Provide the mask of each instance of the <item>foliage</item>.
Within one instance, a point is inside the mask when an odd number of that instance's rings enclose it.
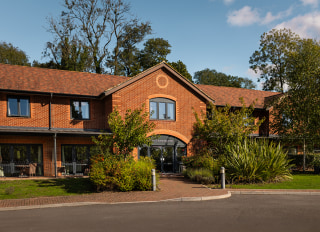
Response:
[[[89,68],[93,68],[91,71],[98,73],[103,73],[106,62],[111,52],[113,53],[113,62],[107,62],[111,70],[118,75],[119,67],[118,58],[125,41],[129,40],[133,33],[140,39],[134,40],[130,40],[133,44],[149,33],[150,23],[139,23],[138,19],[132,16],[130,12],[130,5],[122,0],[64,0],[64,11],[62,11],[59,21],[55,21],[53,18],[49,18],[49,31],[56,37],[52,43],[48,43],[51,57],[58,56],[65,50],[63,46],[67,38],[71,42],[66,45],[71,45],[76,41],[77,50],[82,53],[88,51],[88,56],[91,62]],[[133,28],[130,31],[130,36],[128,36],[128,28]]]
[[[313,154],[313,159],[311,163],[313,166],[320,167],[320,154]]]
[[[207,155],[197,155],[186,157],[188,156],[183,157],[183,163],[186,167],[188,169],[195,169],[202,168],[212,171],[210,172],[218,173],[219,171],[219,164],[218,160],[209,155],[205,154]]]
[[[213,172],[209,169],[204,168],[200,168],[192,169],[194,168],[190,168],[184,171],[184,176],[188,177],[191,180],[199,183],[208,185],[209,184],[213,184],[216,182],[216,178]]]
[[[253,89],[256,87],[252,80],[245,78],[234,76],[228,75],[221,72],[217,72],[215,69],[211,70],[207,68],[207,69],[202,70],[195,73],[193,78],[195,83],[198,84],[212,85],[219,86],[233,87],[242,88]]]
[[[28,60],[28,58],[25,52],[16,47],[14,47],[11,43],[1,42],[0,45],[0,63],[15,65],[31,66]]]
[[[55,35],[53,42],[47,42],[46,48],[44,52],[44,57],[48,57],[52,59],[45,64],[39,64],[35,63],[34,66],[66,70],[73,71],[92,71],[92,63],[93,61],[90,55],[90,49],[78,36],[74,31],[77,28],[71,24],[74,22],[70,19],[70,16],[66,16],[61,18],[59,22],[54,21],[51,17],[50,22],[50,32]]]
[[[289,53],[295,50],[300,37],[293,32],[289,29],[273,29],[267,33],[264,33],[261,37],[259,50],[256,50],[252,55],[249,60],[250,66],[255,72],[260,74],[259,81],[264,80],[263,89],[270,91],[274,90],[284,92],[284,88],[287,81],[287,58]]]
[[[117,45],[114,49],[112,55],[108,57],[107,64],[111,71],[114,75],[118,75],[133,76],[139,73],[141,69],[141,66],[139,62],[139,49],[135,46],[139,43],[142,42],[146,35],[151,33],[151,27],[149,23],[141,23],[140,26],[138,22],[135,18],[131,24],[124,26],[122,34],[116,33]]]
[[[280,97],[275,99],[272,104],[273,108],[272,115],[274,119],[270,125],[274,132],[279,134],[284,139],[288,141],[293,141],[298,144],[302,144],[304,148],[310,143],[318,143],[320,140],[319,133],[320,123],[319,119],[320,115],[320,50],[320,42],[309,39],[301,39],[297,45],[296,50],[291,52],[287,57],[288,66],[287,69],[287,79],[288,91]],[[304,157],[306,154],[305,148],[304,150]]]
[[[255,131],[257,131],[263,120],[259,120],[255,123],[255,118],[252,116],[254,108],[254,103],[247,108],[242,98],[240,100],[242,103],[242,108],[238,109],[233,109],[228,105],[224,107],[217,107],[212,104],[208,105],[207,114],[197,115],[195,112],[196,122],[194,126],[193,137],[195,150],[199,148],[201,150],[203,146],[207,146],[209,150],[216,155],[225,154],[225,145],[233,143],[238,143],[251,134]],[[198,151],[194,152],[197,153]]]
[[[163,61],[167,61],[166,56],[171,52],[170,48],[171,46],[168,41],[162,38],[153,38],[148,40],[144,43],[144,47],[139,53],[139,59],[142,70],[145,70]]]
[[[228,155],[226,156],[225,163],[226,172],[231,180],[237,182],[251,183],[260,182],[274,182],[279,181],[286,180],[291,178],[290,170],[291,166],[287,157],[280,146],[280,144],[276,145],[272,142],[268,144],[268,141],[245,140],[243,143],[233,144],[227,146]]]
[[[92,156],[91,160],[90,179],[96,187],[98,191],[105,190],[105,189],[112,190],[126,191],[139,190],[144,191],[152,189],[151,170],[155,168],[154,161],[147,157],[146,158],[142,158],[138,161],[136,161],[132,158],[126,159],[118,159],[117,157],[108,155],[104,156],[97,154]]]
[[[192,81],[192,77],[191,75],[188,71],[186,65],[180,60],[176,61],[178,62],[169,62],[170,67],[171,66],[178,72],[187,79],[191,82],[194,82]]]
[[[102,134],[97,137],[92,139],[100,149],[102,154],[108,153],[110,149],[112,155],[115,155],[119,159],[126,158],[130,155],[134,148],[141,146],[145,144],[149,146],[152,142],[152,136],[148,137],[147,138],[147,134],[153,130],[156,125],[148,120],[149,114],[148,112],[143,113],[143,107],[132,111],[133,110],[127,109],[123,118],[120,113],[116,108],[109,116],[108,119],[108,124],[113,134]]]
[[[300,154],[295,155],[291,154],[288,154],[287,156],[290,164],[292,165],[292,169],[295,170],[299,170],[297,171],[303,170],[304,163],[304,159],[305,160],[305,167],[306,169],[311,168],[313,168],[313,164],[312,163],[313,159],[313,155],[311,154],[306,154],[305,158]]]

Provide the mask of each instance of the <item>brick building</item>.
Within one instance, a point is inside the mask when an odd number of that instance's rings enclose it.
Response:
[[[153,143],[152,147],[145,147],[137,148],[134,155],[138,156],[151,156],[157,160],[159,171],[168,172],[179,172],[179,167],[182,156],[190,154],[192,132],[192,128],[195,121],[194,111],[199,113],[206,110],[206,103],[211,102],[221,107],[227,103],[234,107],[242,107],[239,98],[243,97],[247,106],[256,100],[254,115],[258,118],[264,117],[267,119],[257,132],[256,136],[269,136],[269,128],[268,123],[269,113],[265,106],[265,99],[278,93],[253,90],[203,85],[194,85],[165,63],[161,63],[131,78],[99,74],[86,73],[0,64],[0,176],[38,175],[49,176],[68,174],[86,175],[88,172],[90,152],[93,146],[91,137],[104,133],[111,133],[107,124],[107,118],[115,106],[123,114],[128,109],[133,109],[144,106],[147,112],[155,112],[149,117],[156,125],[156,129],[151,133],[160,135]]]

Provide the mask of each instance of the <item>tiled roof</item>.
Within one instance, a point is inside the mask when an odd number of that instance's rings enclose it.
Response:
[[[129,78],[126,77],[80,72],[49,69],[12,65],[4,64],[0,64],[0,89],[19,91],[26,91],[74,95],[98,96],[106,90],[111,88],[123,82]]]
[[[231,106],[237,107],[241,107],[242,105],[239,98],[243,98],[247,107],[255,101],[255,108],[265,108],[265,101],[268,97],[280,94],[279,92],[273,92],[256,90],[240,88],[226,87],[219,86],[205,85],[198,84],[197,87],[208,94],[211,98],[215,100],[215,105],[221,106],[225,106],[227,103]]]
[[[108,90],[111,93],[118,90],[121,86],[125,86],[136,80],[141,78],[158,68],[167,67],[166,63],[161,63],[140,74],[135,77],[131,78],[120,76],[114,76],[110,75],[81,72],[58,70],[4,64],[0,64],[0,89],[4,90],[37,92],[42,93],[49,93],[73,95],[94,96],[98,96]],[[238,88],[226,87],[207,85],[195,85],[191,84],[195,90],[204,94],[215,101],[215,104],[220,106],[228,104],[237,107],[242,107],[239,98],[242,96],[247,106],[256,100],[255,108],[264,108],[266,99],[280,93]]]

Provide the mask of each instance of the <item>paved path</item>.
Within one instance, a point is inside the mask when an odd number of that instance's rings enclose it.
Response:
[[[209,200],[230,197],[231,195],[228,190],[216,189],[209,189],[202,185],[193,183],[182,177],[161,177],[158,191],[143,191],[121,192],[105,192],[72,196],[50,197],[44,197],[24,199],[4,200],[0,200],[0,211],[4,208],[11,208],[18,207],[22,208],[35,207],[48,207],[66,205],[102,203],[113,203],[136,202],[161,201],[169,200],[184,201],[192,201]]]

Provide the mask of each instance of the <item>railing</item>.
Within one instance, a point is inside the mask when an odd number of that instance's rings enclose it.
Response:
[[[22,177],[37,176],[41,176],[43,175],[42,164],[34,163],[22,163],[13,162],[9,163],[0,163],[0,177]]]
[[[71,163],[62,163],[61,170],[64,170],[64,174],[62,171],[62,175],[88,175],[89,173],[89,166],[88,164],[73,162]]]

